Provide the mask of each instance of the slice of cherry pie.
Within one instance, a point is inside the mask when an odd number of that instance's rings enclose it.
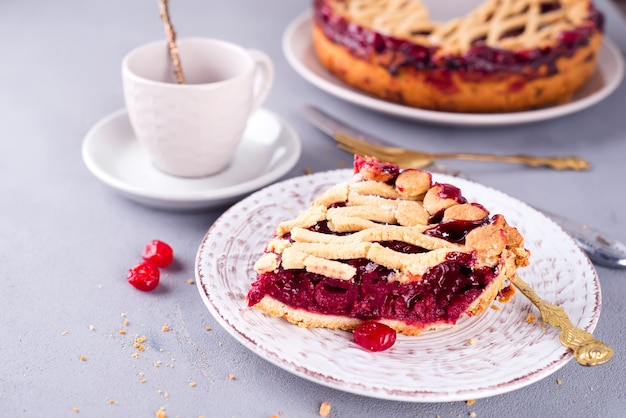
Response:
[[[496,297],[510,293],[510,280],[514,280],[518,268],[528,264],[529,253],[518,230],[507,223],[502,215],[491,215],[481,204],[468,202],[456,186],[433,182],[431,174],[425,171],[412,169],[401,171],[398,166],[371,158],[355,156],[354,175],[350,181],[331,187],[295,218],[280,223],[262,255],[255,264],[257,276],[247,296],[248,305],[301,326],[351,330],[367,320],[381,322],[406,335],[416,335],[425,330],[454,325],[462,315],[475,316],[481,314]]]

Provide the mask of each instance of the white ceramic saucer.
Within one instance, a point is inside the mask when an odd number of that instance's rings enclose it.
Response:
[[[82,153],[85,164],[96,177],[126,197],[143,204],[154,207],[179,210],[204,209],[228,204],[275,181],[288,172],[298,160],[301,152],[301,145],[297,134],[286,122],[271,112],[261,108],[251,116],[246,127],[241,144],[229,166],[219,174],[202,178],[183,178],[167,175],[153,166],[146,151],[136,139],[125,110],[120,110],[104,118],[90,129],[83,142]]]

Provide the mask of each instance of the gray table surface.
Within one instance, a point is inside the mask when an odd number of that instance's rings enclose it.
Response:
[[[597,267],[603,291],[603,309],[595,335],[615,347],[615,358],[606,365],[587,369],[572,361],[548,378],[517,391],[479,400],[471,406],[463,402],[418,404],[374,399],[331,389],[296,376],[265,361],[232,338],[211,316],[190,280],[194,275],[194,260],[201,238],[226,208],[187,213],[151,209],[123,198],[92,176],[81,159],[80,146],[89,127],[123,105],[120,75],[120,58],[133,47],[164,36],[155,1],[78,1],[30,2],[3,0],[0,4],[0,197],[0,306],[1,330],[0,417],[122,416],[150,417],[163,407],[168,417],[315,417],[323,400],[332,403],[334,417],[464,417],[473,412],[479,417],[582,416],[618,417],[626,415],[626,339],[623,332],[626,315],[626,271]],[[448,163],[476,180],[535,205],[590,224],[626,242],[626,193],[621,189],[626,173],[626,83],[600,104],[572,115],[533,124],[492,128],[466,128],[430,125],[387,116],[342,101],[310,85],[288,66],[281,49],[281,36],[288,22],[310,7],[309,0],[243,0],[214,2],[188,0],[172,2],[172,16],[180,36],[218,37],[268,52],[275,61],[277,80],[265,107],[287,120],[302,137],[303,156],[285,178],[342,167],[351,160],[301,116],[300,107],[312,103],[404,146],[418,146],[427,150],[549,154],[576,154],[587,157],[594,167],[588,172],[563,172],[487,163]],[[167,286],[151,295],[133,290],[125,281],[126,269],[138,261],[141,246],[156,237],[173,245],[179,265],[167,273]],[[612,4],[598,0],[597,5],[607,13],[607,33],[625,51],[626,23]],[[146,335],[148,349],[134,357],[133,336]],[[170,332],[161,331],[167,322]],[[124,327],[128,335],[117,334]]]

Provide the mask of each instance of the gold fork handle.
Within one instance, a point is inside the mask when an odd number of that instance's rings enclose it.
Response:
[[[590,166],[589,162],[583,158],[574,156],[558,157],[541,157],[522,154],[518,155],[506,156],[483,154],[463,153],[438,153],[431,155],[437,159],[457,159],[472,160],[517,163],[535,167],[542,166],[547,166],[555,169],[562,170],[570,169],[575,170],[588,170]]]
[[[540,298],[532,288],[528,284],[518,277],[516,277],[513,283],[517,289],[533,303],[537,307],[541,314],[544,321],[550,325],[560,328],[561,330],[559,337],[560,342],[565,346],[573,350],[575,359],[581,364],[589,366],[601,364],[611,359],[613,355],[613,350],[605,344],[595,339],[592,334],[580,328],[574,327],[563,307],[554,305],[547,302]]]

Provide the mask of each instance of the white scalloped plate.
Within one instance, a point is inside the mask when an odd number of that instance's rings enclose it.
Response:
[[[394,346],[387,351],[371,353],[355,345],[349,332],[324,329],[304,329],[246,306],[245,297],[255,276],[253,264],[261,254],[277,223],[294,217],[318,195],[332,185],[350,179],[352,170],[338,170],[290,179],[258,191],[227,210],[208,231],[199,248],[196,261],[196,277],[201,297],[216,320],[241,343],[265,359],[299,376],[333,388],[362,395],[402,401],[429,402],[457,401],[491,396],[518,389],[538,381],[564,366],[573,356],[559,342],[557,328],[525,322],[529,313],[540,316],[528,300],[518,293],[510,303],[500,304],[501,310],[489,309],[479,317],[462,319],[457,326],[449,329],[425,332],[416,337],[399,336]],[[527,249],[531,251],[531,266],[521,269],[519,274],[546,300],[564,307],[574,324],[591,332],[598,321],[601,307],[601,291],[596,271],[586,256],[569,236],[552,221],[527,205],[503,193],[467,180],[434,174],[434,180],[457,185],[469,201],[478,201],[493,213],[501,213],[525,235]],[[467,343],[473,338],[476,344]]]
[[[289,24],[283,35],[282,46],[285,57],[294,70],[310,83],[334,96],[357,105],[380,112],[404,118],[438,124],[468,126],[490,126],[509,125],[541,121],[571,114],[589,107],[603,100],[619,86],[624,75],[624,60],[622,54],[612,41],[605,37],[599,53],[597,69],[588,82],[566,103],[533,110],[507,113],[478,114],[445,112],[414,108],[386,101],[364,93],[349,86],[335,77],[320,64],[315,55],[311,38],[312,28],[311,12],[306,12],[295,19]]]

